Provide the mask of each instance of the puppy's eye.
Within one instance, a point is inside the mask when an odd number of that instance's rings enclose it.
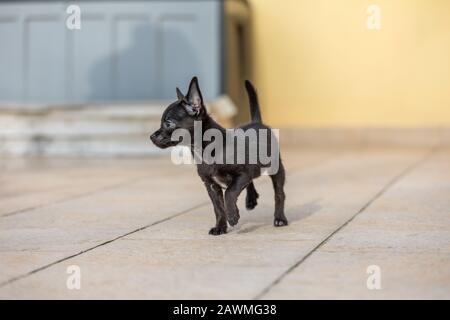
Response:
[[[171,121],[165,121],[163,124],[164,128],[167,129],[174,129],[176,127],[175,123],[174,123]]]

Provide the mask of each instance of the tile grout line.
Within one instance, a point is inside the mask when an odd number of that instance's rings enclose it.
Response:
[[[146,229],[153,226],[167,221],[182,215],[192,210],[200,208],[210,203],[208,202],[203,202],[199,204],[186,209],[180,212],[138,228],[121,235],[109,240],[103,242],[94,246],[83,250],[79,252],[66,257],[60,259],[38,268],[32,270],[26,273],[12,278],[4,282],[0,283],[0,288],[5,286],[9,284],[51,267],[62,262],[69,260],[76,257],[100,247],[104,246],[117,240],[119,240],[130,235]]]
[[[184,210],[171,216],[162,219],[131,231],[124,234],[103,242],[99,244],[81,251],[75,254],[73,254],[55,261],[48,264],[32,270],[24,274],[17,276],[5,281],[0,283],[0,288],[17,281],[44,270],[62,262],[66,261],[102,246],[103,246],[130,235],[146,229],[150,227],[167,221],[182,215],[190,211],[195,209],[200,208],[210,203],[211,202],[204,202]],[[88,196],[97,192],[101,192],[107,190],[116,188],[125,185],[130,184],[145,178],[141,177],[118,184],[113,186],[102,188],[92,192],[81,195],[79,197]],[[320,159],[316,161],[312,161],[304,165],[293,168],[292,171],[296,173],[307,167],[314,165],[320,164],[326,162],[332,158],[331,156],[327,156]],[[74,197],[66,200],[69,201],[78,198]],[[37,208],[44,207],[46,205],[34,207]],[[49,205],[58,203],[60,202],[55,202]],[[4,217],[5,215],[1,216]]]
[[[439,146],[434,146],[422,157],[419,160],[408,166],[398,174],[395,176],[385,185],[357,211],[357,212],[341,225],[327,236],[318,244],[314,247],[305,255],[275,279],[253,298],[255,300],[259,300],[269,292],[273,287],[277,285],[290,273],[298,267],[310,257],[314,253],[321,247],[325,244],[336,234],[340,231],[351,222],[359,215],[364,212],[367,208],[384,194],[388,190],[399,181],[418,167],[422,164],[426,162],[431,155],[435,153]]]

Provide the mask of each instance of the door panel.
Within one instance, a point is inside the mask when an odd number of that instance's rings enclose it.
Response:
[[[221,6],[220,1],[194,1],[142,1],[136,2],[114,1],[78,1],[81,11],[81,30],[69,30],[66,26],[68,4],[63,2],[0,2],[0,102],[47,104],[158,100],[175,98],[174,90],[177,85],[185,91],[191,76],[199,76],[205,98],[212,98],[220,95],[221,83],[221,38],[220,25]]]

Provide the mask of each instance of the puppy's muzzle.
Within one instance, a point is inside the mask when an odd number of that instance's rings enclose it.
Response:
[[[171,139],[170,135],[167,135],[162,132],[161,129],[157,130],[157,131],[150,135],[150,140],[158,147],[163,149],[169,147],[173,146],[177,144],[177,142],[171,141]]]
[[[164,141],[165,140],[161,133],[161,130],[157,130],[157,131],[150,135],[150,140],[157,146],[161,148],[163,148],[165,144]]]
[[[160,138],[159,132],[158,131],[160,130],[157,131],[150,135],[150,140],[154,143],[156,143]]]

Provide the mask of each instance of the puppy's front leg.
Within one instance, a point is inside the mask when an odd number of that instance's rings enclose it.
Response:
[[[242,191],[251,181],[250,177],[245,174],[241,174],[233,179],[232,183],[228,187],[225,192],[225,206],[226,216],[228,221],[231,226],[233,226],[237,224],[240,218],[239,211],[236,204],[238,196]]]
[[[227,229],[227,225],[225,212],[222,188],[216,183],[212,181],[205,181],[205,185],[211,200],[213,204],[216,218],[216,226],[210,229],[209,234],[214,235],[218,235],[226,233]]]
[[[280,159],[279,165],[279,169],[276,174],[271,176],[275,194],[275,207],[274,222],[274,226],[278,227],[283,226],[288,226],[288,221],[284,213],[284,209],[285,195],[284,191],[285,177],[285,171],[282,163]]]

